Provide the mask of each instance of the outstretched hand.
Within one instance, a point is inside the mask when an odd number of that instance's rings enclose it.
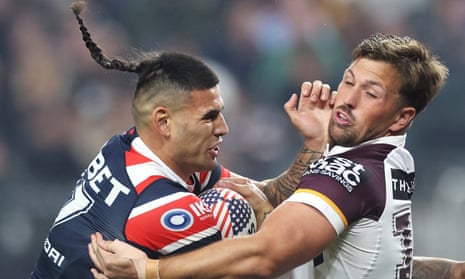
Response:
[[[91,271],[95,279],[145,279],[146,266],[147,262],[147,255],[142,251],[124,242],[118,240],[108,241],[104,240],[101,234],[97,232],[97,233],[91,235],[91,241],[88,246],[89,255],[96,268],[92,268]]]
[[[331,92],[330,86],[317,80],[313,82],[303,82],[301,88],[300,99],[295,92],[284,105],[284,108],[293,124],[305,138],[306,144],[310,149],[318,150],[322,150],[328,142],[328,124],[330,119],[332,108],[334,104],[334,98],[335,92]]]

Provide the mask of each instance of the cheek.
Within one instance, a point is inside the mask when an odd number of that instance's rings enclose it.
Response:
[[[187,146],[186,148],[190,147],[194,148],[193,146],[197,147],[198,148],[203,142],[207,141],[209,136],[209,132],[205,129],[202,127],[197,126],[195,127],[189,127],[187,126],[185,127],[179,131],[177,136],[179,142]]]
[[[377,113],[367,115],[366,122],[365,120],[366,125],[364,125],[364,128],[368,134],[374,134],[378,135],[384,133],[391,124],[392,120],[389,113],[384,113],[381,109],[376,112]]]

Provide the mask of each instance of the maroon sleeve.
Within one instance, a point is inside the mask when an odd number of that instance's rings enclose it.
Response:
[[[349,224],[362,218],[369,218],[377,220],[381,213],[385,203],[384,176],[376,173],[375,168],[369,164],[375,162],[369,162],[359,163],[343,157],[329,157],[314,164],[307,170],[302,178],[298,188],[303,189],[309,189],[317,192],[325,196],[337,206],[345,216]]]

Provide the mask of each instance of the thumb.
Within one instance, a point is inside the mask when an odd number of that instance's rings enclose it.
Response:
[[[298,98],[296,93],[293,93],[290,98],[289,98],[287,102],[285,102],[284,106],[284,110],[286,111],[289,116],[291,116],[291,114],[297,110],[297,108]]]

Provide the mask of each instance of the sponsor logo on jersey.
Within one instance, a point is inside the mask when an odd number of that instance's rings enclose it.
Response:
[[[43,249],[46,254],[51,261],[56,265],[59,267],[61,267],[65,258],[65,256],[57,249],[53,247],[48,238],[47,237],[44,243],[43,248]]]
[[[391,169],[391,182],[392,186],[393,198],[397,200],[410,200],[414,190],[415,173],[407,173],[401,170],[397,169]]]
[[[188,229],[192,226],[193,222],[193,217],[191,213],[186,210],[182,209],[172,209],[163,214],[161,218],[161,222],[163,227],[168,230],[173,231],[183,231]]]
[[[361,180],[361,175],[365,170],[364,166],[348,159],[340,157],[329,157],[318,161],[310,165],[308,169],[303,175],[318,174],[328,176],[338,182],[345,187],[348,192],[352,192],[356,186],[358,186]]]
[[[112,173],[109,167],[105,162],[105,158],[102,152],[99,152],[82,176],[87,179],[89,187],[98,195],[103,188],[108,188],[109,192],[110,193],[106,194],[105,202],[110,208],[115,201],[121,194],[128,195],[130,192],[130,188],[119,181]]]

